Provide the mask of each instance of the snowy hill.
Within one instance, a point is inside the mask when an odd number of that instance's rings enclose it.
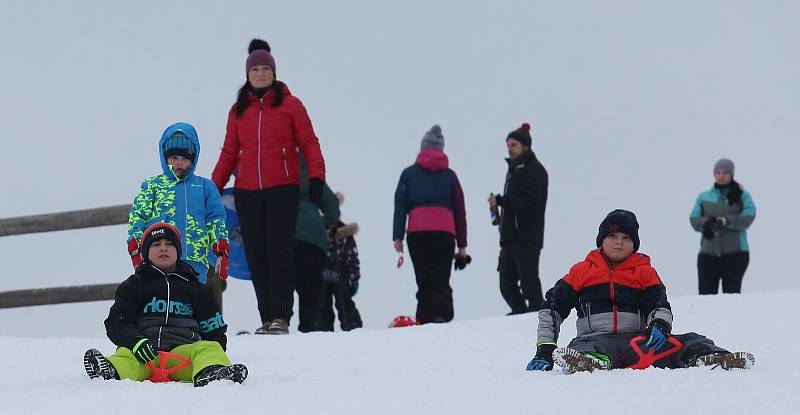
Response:
[[[244,385],[212,384],[200,392],[188,384],[167,384],[91,381],[84,375],[81,358],[86,348],[95,347],[108,354],[115,348],[104,336],[42,338],[0,337],[4,375],[0,379],[0,396],[5,414],[69,413],[87,415],[161,413],[205,413],[392,414],[578,413],[592,405],[591,414],[646,413],[650,415],[699,414],[795,414],[800,408],[800,398],[795,390],[800,383],[800,361],[793,357],[791,345],[800,341],[791,312],[774,313],[775,305],[794,303],[800,291],[733,296],[673,298],[676,332],[697,331],[730,350],[748,350],[756,355],[756,365],[751,371],[726,371],[701,368],[673,370],[649,369],[645,371],[623,370],[602,373],[566,375],[557,371],[542,373],[526,372],[524,368],[535,349],[535,315],[490,318],[440,325],[395,329],[364,329],[349,333],[272,336],[230,336],[229,351],[232,360],[247,364],[251,374]],[[564,324],[560,345],[565,345],[575,332],[574,313]]]
[[[193,3],[181,2],[0,1],[0,169],[4,178],[0,218],[129,203],[142,179],[161,170],[155,147],[165,126],[180,119],[196,125],[203,146],[197,174],[209,176],[223,140],[227,111],[243,78],[246,43],[255,36],[271,42],[279,76],[307,106],[326,157],[331,186],[347,195],[343,219],[358,222],[363,278],[357,300],[367,329],[353,333],[230,338],[230,356],[251,368],[246,385],[213,385],[199,393],[188,385],[89,382],[79,359],[88,347],[113,352],[101,326],[110,302],[60,305],[0,310],[0,396],[4,413],[68,413],[85,414],[214,411],[305,413],[574,413],[593,403],[596,414],[797,413],[798,362],[787,358],[799,340],[790,308],[800,292],[800,279],[787,261],[798,253],[800,195],[792,178],[800,147],[796,139],[800,104],[798,2],[703,1],[643,2],[616,0],[597,2],[412,0],[390,4],[362,1]],[[501,189],[505,167],[504,137],[526,120],[534,123],[534,149],[551,175],[541,276],[548,288],[591,248],[602,216],[615,207],[635,210],[641,222],[642,251],[650,254],[672,297],[677,331],[697,331],[734,350],[751,350],[758,360],[753,371],[733,373],[700,370],[619,372],[590,375],[531,374],[523,370],[535,347],[535,316],[501,317],[507,310],[497,287],[497,230],[490,225],[485,196]],[[391,244],[392,194],[401,170],[413,162],[422,134],[434,123],[442,124],[449,158],[465,189],[472,265],[453,276],[457,321],[445,326],[383,330],[393,316],[414,310],[411,264],[397,271]],[[695,261],[700,236],[689,228],[688,216],[697,193],[711,186],[713,161],[725,155],[737,163],[736,178],[751,192],[759,211],[749,235],[752,252],[742,296],[697,297]],[[0,238],[1,290],[122,281],[130,272],[123,225],[105,228]],[[225,295],[225,318],[233,330],[256,328],[255,302],[249,282],[231,280]],[[574,331],[574,320],[565,323],[562,344]]]

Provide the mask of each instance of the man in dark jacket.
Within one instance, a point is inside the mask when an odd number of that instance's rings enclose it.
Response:
[[[507,161],[509,166],[506,178],[504,191],[502,195],[491,194],[488,200],[492,212],[500,218],[494,222],[499,224],[500,240],[501,248],[498,267],[501,294],[511,309],[511,315],[538,310],[543,302],[541,283],[539,277],[539,264],[540,252],[543,246],[544,221],[548,184],[548,174],[531,149],[532,140],[529,123],[524,123],[520,128],[508,134],[506,141],[509,154]]]

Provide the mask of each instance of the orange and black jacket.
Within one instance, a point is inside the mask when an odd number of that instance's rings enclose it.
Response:
[[[652,320],[657,318],[663,320],[671,330],[672,314],[664,286],[655,269],[651,266],[650,259],[647,255],[636,252],[612,269],[603,254],[597,249],[590,252],[585,260],[573,265],[568,274],[558,281],[547,293],[543,307],[539,312],[539,322],[537,338],[537,344],[557,341],[561,324],[569,315],[573,307],[577,312],[577,337],[602,333],[613,333],[630,334],[641,333]]]

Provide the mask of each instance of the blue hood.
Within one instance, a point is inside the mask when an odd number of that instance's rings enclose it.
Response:
[[[191,167],[181,180],[185,180],[193,175],[199,157],[200,147],[199,139],[195,128],[190,124],[183,122],[179,122],[171,125],[164,131],[159,142],[159,155],[163,172],[165,175],[173,177],[174,175],[168,165],[165,156],[164,157],[165,150],[164,146],[167,139],[172,136],[175,132],[180,131],[184,133],[191,141],[194,147],[195,152]]]

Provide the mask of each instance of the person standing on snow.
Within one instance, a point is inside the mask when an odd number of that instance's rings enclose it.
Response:
[[[690,223],[694,230],[702,233],[700,252],[697,261],[699,294],[718,294],[721,279],[723,293],[740,293],[743,277],[749,263],[749,246],[747,240],[746,230],[755,219],[756,207],[749,193],[743,190],[740,184],[733,179],[735,167],[734,162],[723,157],[715,163],[714,170],[715,183],[711,189],[700,194],[690,215]]]
[[[539,262],[544,236],[545,213],[548,191],[548,174],[531,149],[532,142],[529,123],[524,123],[521,127],[508,134],[506,141],[509,157],[506,159],[508,166],[503,194],[490,194],[488,200],[491,212],[499,212],[500,253],[498,267],[501,294],[511,309],[511,314],[519,314],[539,310],[543,301],[541,283],[539,277]]]
[[[300,206],[294,242],[296,278],[296,289],[298,296],[299,331],[304,333],[321,330],[319,320],[320,293],[323,288],[323,268],[326,261],[326,252],[328,248],[328,240],[327,229],[333,229],[338,225],[340,217],[339,201],[327,184],[324,185],[322,200],[318,203],[311,202],[308,192],[308,184],[307,169],[301,156],[301,189]]]
[[[220,195],[212,181],[194,174],[199,155],[200,147],[198,135],[194,127],[187,123],[180,122],[171,125],[164,131],[159,142],[159,156],[163,173],[147,179],[143,182],[130,210],[128,226],[128,251],[135,269],[142,263],[141,241],[144,230],[154,223],[164,222],[176,226],[184,236],[181,259],[191,266],[199,275],[200,282],[205,284],[207,280],[209,248],[217,255],[217,272],[223,279],[227,278],[227,268],[229,252],[228,232],[225,223],[226,216]]]
[[[403,171],[396,187],[393,231],[394,249],[399,253],[403,253],[403,238],[408,232],[408,246],[418,284],[416,318],[421,324],[450,322],[454,316],[452,289],[449,282],[456,244],[459,250],[455,253],[455,269],[462,270],[471,259],[466,253],[467,241],[467,225],[463,191],[455,172],[447,167],[449,162],[444,150],[444,139],[440,125],[434,125],[423,137],[420,151],[414,164]],[[406,218],[409,224],[406,230]]]
[[[318,314],[319,329],[323,331],[334,331],[335,318],[333,309],[335,305],[341,330],[348,331],[363,327],[363,322],[359,311],[353,299],[358,291],[361,276],[357,245],[353,234],[339,238],[335,235],[339,227],[347,226],[341,221],[336,226],[330,229],[327,256],[323,269],[323,282],[320,294]],[[344,201],[344,194],[340,192],[335,192],[340,208]]]
[[[221,193],[233,171],[237,171],[234,194],[236,208],[240,221],[245,252],[257,300],[262,325],[256,329],[255,334],[288,334],[289,323],[293,313],[295,282],[294,241],[300,194],[300,166],[298,150],[303,155],[308,167],[310,200],[315,203],[321,202],[325,180],[325,162],[309,116],[302,102],[291,94],[287,86],[276,78],[276,65],[269,45],[263,40],[253,39],[248,47],[249,55],[246,60],[246,81],[239,91],[237,100],[229,111],[225,138],[221,154],[212,174],[212,179]]]

